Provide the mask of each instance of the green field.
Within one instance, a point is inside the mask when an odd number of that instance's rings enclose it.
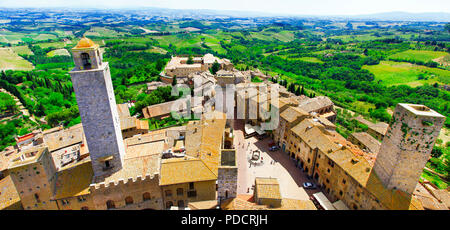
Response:
[[[107,28],[99,27],[93,27],[93,28],[85,33],[85,36],[90,36],[107,37],[116,37],[124,34],[126,33],[119,33],[113,30]]]
[[[320,64],[324,63],[324,62],[317,58],[313,57],[302,57],[300,58],[290,58],[288,59],[295,60],[299,60],[307,62],[318,63],[322,63]]]
[[[408,85],[412,87],[416,87],[422,85],[426,83],[431,84],[438,82],[446,84],[450,84],[450,71],[435,68],[431,68],[427,67],[404,62],[382,61],[377,65],[367,66],[363,66],[363,69],[367,69],[375,75],[375,81],[381,80],[382,84],[387,86],[400,85]],[[418,80],[419,76],[423,76],[427,78],[427,79]]]
[[[12,50],[15,52],[20,55],[31,55],[34,53],[27,47],[29,46],[15,46],[10,48],[14,49]]]
[[[391,55],[387,58],[394,60],[406,60],[417,61],[426,62],[448,55],[448,53],[444,52],[433,51],[421,50],[408,50],[403,52],[402,52]]]
[[[47,56],[51,57],[56,56],[70,56],[70,54],[68,50],[64,49],[55,49],[57,50],[53,50],[47,53]]]
[[[66,44],[64,43],[66,42],[48,42],[46,43],[42,43],[36,44],[39,46],[44,49],[47,48],[51,47],[61,49],[59,48],[64,48]]]
[[[6,48],[0,48],[0,70],[30,70],[34,68],[32,64],[26,60],[16,54],[12,49]]]

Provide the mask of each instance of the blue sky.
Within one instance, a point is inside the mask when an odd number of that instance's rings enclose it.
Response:
[[[0,0],[0,7],[96,7],[103,8],[107,7],[112,8],[153,7],[157,7],[179,9],[206,9],[229,10],[258,11],[263,12],[289,14],[331,15],[346,15],[365,14],[396,11],[415,12],[415,13],[428,12],[450,12],[450,1],[446,0],[346,0]]]

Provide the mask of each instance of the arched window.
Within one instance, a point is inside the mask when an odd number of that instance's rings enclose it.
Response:
[[[133,204],[133,198],[129,196],[125,198],[125,204],[128,205]]]
[[[115,204],[114,201],[110,200],[109,199],[106,203],[107,209],[111,209],[115,208]]]
[[[147,192],[143,194],[143,200],[146,201],[151,199],[150,193],[148,192]]]
[[[86,69],[90,69],[91,67],[91,61],[89,56],[90,55],[86,53],[82,53],[81,56],[82,64],[85,70]]]
[[[225,199],[228,199],[229,193],[229,191],[227,189],[225,192]]]
[[[167,203],[166,201],[166,209],[170,209],[173,205],[173,202],[172,201],[168,201]]]
[[[90,209],[86,206],[84,206],[80,209],[83,210],[88,210]]]

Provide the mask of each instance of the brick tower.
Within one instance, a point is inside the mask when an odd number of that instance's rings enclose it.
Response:
[[[70,73],[79,108],[81,118],[91,159],[95,177],[107,175],[121,169],[125,153],[119,118],[111,79],[109,66],[107,62],[103,62],[101,53],[97,44],[87,38],[82,38],[77,45],[72,50],[75,67]]]
[[[386,188],[400,190],[412,195],[425,165],[429,158],[436,139],[444,123],[445,117],[423,105],[407,104],[398,104],[395,109],[390,126],[384,138],[378,155],[374,165],[373,169]]]

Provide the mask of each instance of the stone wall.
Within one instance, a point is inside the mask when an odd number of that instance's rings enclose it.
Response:
[[[9,173],[21,200],[24,210],[58,210],[55,202],[50,200],[52,198],[56,180],[55,175],[55,167],[48,151],[49,150],[44,150],[40,159],[36,162],[15,168],[9,169]]]
[[[398,189],[410,194],[414,191],[424,167],[429,158],[436,139],[444,122],[445,117],[421,105],[398,104],[393,115],[390,126],[384,138],[374,166],[375,172],[386,187],[390,189]]]
[[[163,202],[159,185],[159,175],[148,175],[144,177],[139,176],[135,178],[130,178],[126,180],[119,180],[115,182],[92,184],[90,187],[91,194],[95,208],[98,210],[107,210],[107,201],[111,201],[115,204],[115,209],[152,209],[159,210],[163,209]],[[144,200],[144,193],[150,193],[150,200]],[[132,203],[126,205],[126,200],[129,196],[132,200]]]
[[[104,63],[100,69],[81,71],[74,71],[70,72],[72,79],[74,89],[76,96],[85,135],[91,158],[95,177],[119,170],[122,166],[122,159],[125,153],[119,118],[113,89],[110,74],[108,63]],[[105,164],[98,159],[110,156],[114,156],[110,162],[113,168],[110,170],[103,171]]]
[[[218,186],[218,198],[219,200],[234,197],[236,197],[237,193],[237,186],[238,168],[236,167],[227,166],[225,167],[219,167],[218,172],[218,178],[217,182]]]

